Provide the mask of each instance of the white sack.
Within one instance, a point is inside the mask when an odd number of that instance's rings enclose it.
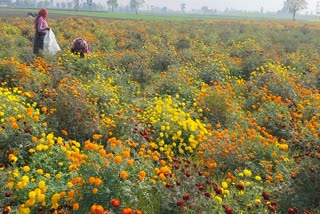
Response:
[[[58,44],[55,38],[55,35],[51,29],[46,33],[46,34],[44,38],[43,47],[44,53],[49,54],[55,54],[59,51],[61,50],[61,49]]]

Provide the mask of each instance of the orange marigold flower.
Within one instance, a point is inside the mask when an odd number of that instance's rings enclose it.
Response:
[[[122,214],[133,214],[133,212],[132,208],[123,208],[122,210]]]
[[[61,133],[65,136],[69,135],[67,134],[69,133],[65,130],[61,130]]]
[[[92,214],[103,214],[104,213],[104,209],[103,206],[94,204],[95,205],[92,205],[90,210]]]
[[[48,109],[46,108],[48,107],[42,107],[41,110],[43,113],[46,113]]]
[[[95,185],[101,185],[102,184],[102,180],[100,178],[96,178],[94,182]]]
[[[123,157],[128,158],[130,157],[130,151],[124,151],[122,154]]]
[[[10,123],[14,123],[16,121],[14,117],[10,117],[9,120]]]
[[[146,176],[146,172],[142,170],[139,172],[139,176],[141,177],[145,177]]]
[[[39,117],[38,115],[35,115],[33,118],[34,121],[37,122],[38,122],[40,118]]]
[[[118,164],[122,162],[122,157],[121,156],[117,156],[114,158],[114,162]]]
[[[129,166],[133,166],[134,162],[134,161],[135,160],[131,159],[127,161],[127,163]]]
[[[95,181],[95,177],[90,177],[89,179],[89,183],[93,184]]]
[[[19,127],[19,125],[17,123],[13,122],[11,126],[11,127],[15,129]]]
[[[103,135],[95,134],[91,137],[95,140],[97,140],[101,138],[102,136]]]
[[[97,188],[93,188],[92,192],[93,194],[97,194],[98,193],[98,189]]]
[[[143,212],[141,210],[137,209],[135,210],[135,214],[143,214]]]
[[[74,203],[72,207],[73,210],[76,211],[79,209],[79,203]]]
[[[34,136],[31,138],[32,142],[36,142],[37,141],[37,137]]]
[[[120,172],[120,177],[125,180],[127,179],[128,175],[128,173],[127,172],[123,170],[123,171]]]

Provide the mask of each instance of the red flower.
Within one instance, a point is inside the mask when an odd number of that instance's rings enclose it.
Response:
[[[184,203],[184,201],[182,200],[178,200],[176,203],[177,206],[182,206]]]
[[[189,200],[190,198],[190,194],[186,193],[185,192],[182,196],[183,199],[185,200]]]
[[[116,208],[120,206],[120,204],[121,204],[119,199],[111,199],[110,202],[111,205]]]
[[[263,192],[262,195],[265,200],[270,200],[270,197],[271,199],[270,193],[266,192]]]

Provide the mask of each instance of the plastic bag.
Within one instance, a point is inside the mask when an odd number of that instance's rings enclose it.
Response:
[[[44,38],[43,45],[43,49],[44,53],[49,54],[55,54],[59,51],[61,50],[61,49],[57,42],[55,38],[55,35],[51,29],[46,33],[46,34]]]

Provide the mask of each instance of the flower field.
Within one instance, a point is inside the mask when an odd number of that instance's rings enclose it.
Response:
[[[0,195],[0,212],[5,213],[27,213],[132,214],[224,213],[229,214],[285,213],[296,214],[320,213],[320,42],[320,24],[316,22],[290,22],[202,20],[186,21],[115,20],[73,17],[49,19],[48,23],[53,30],[62,51],[55,55],[32,56],[33,18],[0,18]],[[71,41],[80,35],[89,42],[93,54],[84,58],[70,53]]]

